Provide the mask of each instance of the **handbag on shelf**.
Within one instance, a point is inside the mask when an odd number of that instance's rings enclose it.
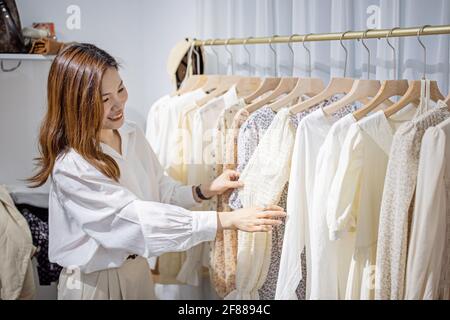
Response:
[[[27,51],[24,40],[21,30],[21,25],[19,15],[15,1],[16,0],[0,0],[0,53],[26,53]]]

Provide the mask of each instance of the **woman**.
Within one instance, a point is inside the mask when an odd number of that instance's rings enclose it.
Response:
[[[40,130],[40,145],[39,172],[29,180],[36,186],[40,186],[50,177],[51,182],[49,204],[49,259],[64,267],[60,277],[58,292],[58,299],[155,299],[152,278],[147,260],[167,252],[183,251],[204,241],[213,241],[217,233],[224,229],[236,229],[252,232],[270,231],[272,225],[281,223],[277,218],[285,216],[281,208],[274,206],[263,208],[248,208],[229,213],[192,211],[186,210],[205,199],[222,193],[229,189],[241,186],[236,172],[228,170],[208,185],[194,186],[183,186],[166,176],[150,146],[137,126],[124,120],[124,109],[127,98],[127,92],[118,72],[118,64],[112,56],[91,44],[74,44],[67,47],[56,56],[50,69],[48,81],[48,110]]]

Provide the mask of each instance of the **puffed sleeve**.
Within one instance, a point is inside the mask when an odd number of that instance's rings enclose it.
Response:
[[[57,162],[53,171],[53,185],[64,213],[69,219],[73,219],[83,232],[96,241],[100,245],[108,249],[120,249],[146,257],[158,256],[167,252],[184,251],[204,241],[210,241],[215,238],[217,226],[217,216],[215,212],[205,212],[190,211],[177,206],[155,202],[141,200],[129,190],[104,175],[80,156],[74,153],[66,155],[63,161]]]
[[[350,128],[343,145],[337,170],[330,189],[327,208],[327,220],[329,231],[329,236],[330,240],[338,240],[345,232],[352,231],[356,227],[358,199],[357,199],[359,192],[363,158],[363,154],[360,130],[358,124],[353,124]]]

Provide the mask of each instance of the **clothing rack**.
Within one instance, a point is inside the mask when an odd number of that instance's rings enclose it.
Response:
[[[238,38],[221,39],[195,40],[193,45],[200,46],[231,45],[264,44],[289,43],[294,42],[329,41],[341,40],[381,38],[420,36],[450,34],[450,25],[437,25],[433,26],[427,25],[425,26],[403,28],[383,29],[370,29],[363,31],[349,31],[338,33],[314,33],[302,35],[280,36],[275,35],[271,37],[260,37]]]

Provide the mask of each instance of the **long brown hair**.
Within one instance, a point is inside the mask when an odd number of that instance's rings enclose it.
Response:
[[[47,88],[48,109],[40,128],[39,143],[40,157],[36,158],[38,171],[34,176],[28,179],[34,188],[43,185],[51,174],[56,160],[61,154],[72,148],[105,175],[117,181],[120,175],[120,170],[114,159],[101,151],[100,142],[100,136],[104,112],[101,91],[101,84],[102,78],[107,68],[112,67],[118,69],[118,63],[113,57],[103,50],[91,44],[77,43],[64,48],[55,58],[49,72]]]

